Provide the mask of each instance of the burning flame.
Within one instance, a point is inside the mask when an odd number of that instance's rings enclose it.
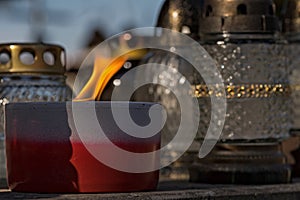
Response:
[[[96,57],[94,64],[93,72],[90,78],[86,84],[77,96],[73,101],[89,101],[100,100],[102,94],[105,88],[110,80],[122,67],[127,60],[128,59],[139,59],[144,56],[148,52],[144,49],[140,49],[134,50],[129,47],[127,42],[131,40],[132,38],[131,34],[127,33],[119,38],[119,52],[114,52],[116,53],[125,52],[129,52],[124,55],[114,60],[100,56]],[[141,46],[143,40],[138,40],[137,47]]]
[[[110,59],[104,58],[96,58],[95,60],[93,72],[90,78],[86,84],[74,100],[75,101],[87,101],[100,100],[102,94],[105,88],[109,81],[122,67],[125,62],[126,62],[127,58],[126,56],[122,56],[124,57],[120,57],[112,62],[111,61]]]

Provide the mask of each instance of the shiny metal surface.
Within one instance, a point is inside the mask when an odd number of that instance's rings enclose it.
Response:
[[[64,48],[58,45],[47,44],[39,43],[10,43],[8,44],[0,44],[0,55],[3,56],[7,55],[9,59],[5,62],[1,61],[0,64],[0,73],[32,73],[37,74],[35,73],[48,74],[64,74],[65,70],[65,52]],[[32,63],[25,63],[30,59],[29,56],[32,56],[33,59]],[[22,58],[22,54],[25,56],[23,62]]]
[[[286,36],[286,39],[290,41],[298,40],[299,42],[300,36],[299,38],[300,26],[300,18],[299,14],[300,10],[300,1],[298,0],[289,0],[287,1],[286,2],[286,10],[284,14],[283,25],[283,31]]]
[[[270,0],[250,0],[252,1],[244,0],[204,0],[204,4],[202,9],[202,13],[200,23],[200,33],[221,33],[228,32],[232,33],[236,32],[243,33],[254,33],[252,32],[261,33],[265,33],[277,31],[279,30],[278,20],[275,14],[275,4]]]
[[[198,19],[200,17],[201,7],[203,0],[166,0],[163,5],[160,12],[157,23],[157,27],[167,28],[170,29],[187,34],[191,36],[196,38],[198,35],[199,26]]]

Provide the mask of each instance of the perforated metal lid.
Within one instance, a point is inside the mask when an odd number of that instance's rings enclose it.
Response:
[[[27,73],[50,74],[64,74],[65,70],[65,61],[66,61],[64,48],[58,45],[47,44],[39,43],[9,43],[7,44],[0,44],[0,73]]]
[[[231,33],[273,33],[279,31],[279,23],[275,11],[275,5],[272,0],[204,0],[200,22],[200,32],[205,34],[206,33],[222,33],[226,32]]]

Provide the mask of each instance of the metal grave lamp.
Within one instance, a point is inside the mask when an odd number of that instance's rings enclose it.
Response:
[[[206,158],[196,160],[190,170],[190,181],[195,182],[241,184],[259,184],[286,183],[290,181],[291,170],[281,149],[280,143],[289,136],[289,132],[291,125],[291,94],[287,67],[289,62],[285,52],[285,45],[279,35],[279,23],[275,14],[275,4],[270,0],[204,0],[200,22],[200,39],[203,46],[218,63],[226,88],[227,108],[226,119],[220,141]],[[206,125],[210,120],[209,105],[209,98],[204,85],[197,85],[195,94],[199,99],[199,105],[202,111],[198,138],[200,142],[206,135]]]

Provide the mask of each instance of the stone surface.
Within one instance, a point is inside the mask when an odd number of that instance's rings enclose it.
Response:
[[[148,192],[128,193],[95,194],[43,194],[21,193],[17,193],[6,190],[0,190],[0,200],[9,199],[52,199],[56,200],[71,199],[69,200],[77,199],[81,200],[98,199],[152,199],[205,199],[216,200],[220,199],[243,200],[251,200],[260,199],[269,200],[286,199],[293,200],[300,199],[300,181],[295,181],[294,183],[281,185],[248,186],[234,185],[217,185],[197,184],[186,182],[161,182],[158,187],[157,191]]]

